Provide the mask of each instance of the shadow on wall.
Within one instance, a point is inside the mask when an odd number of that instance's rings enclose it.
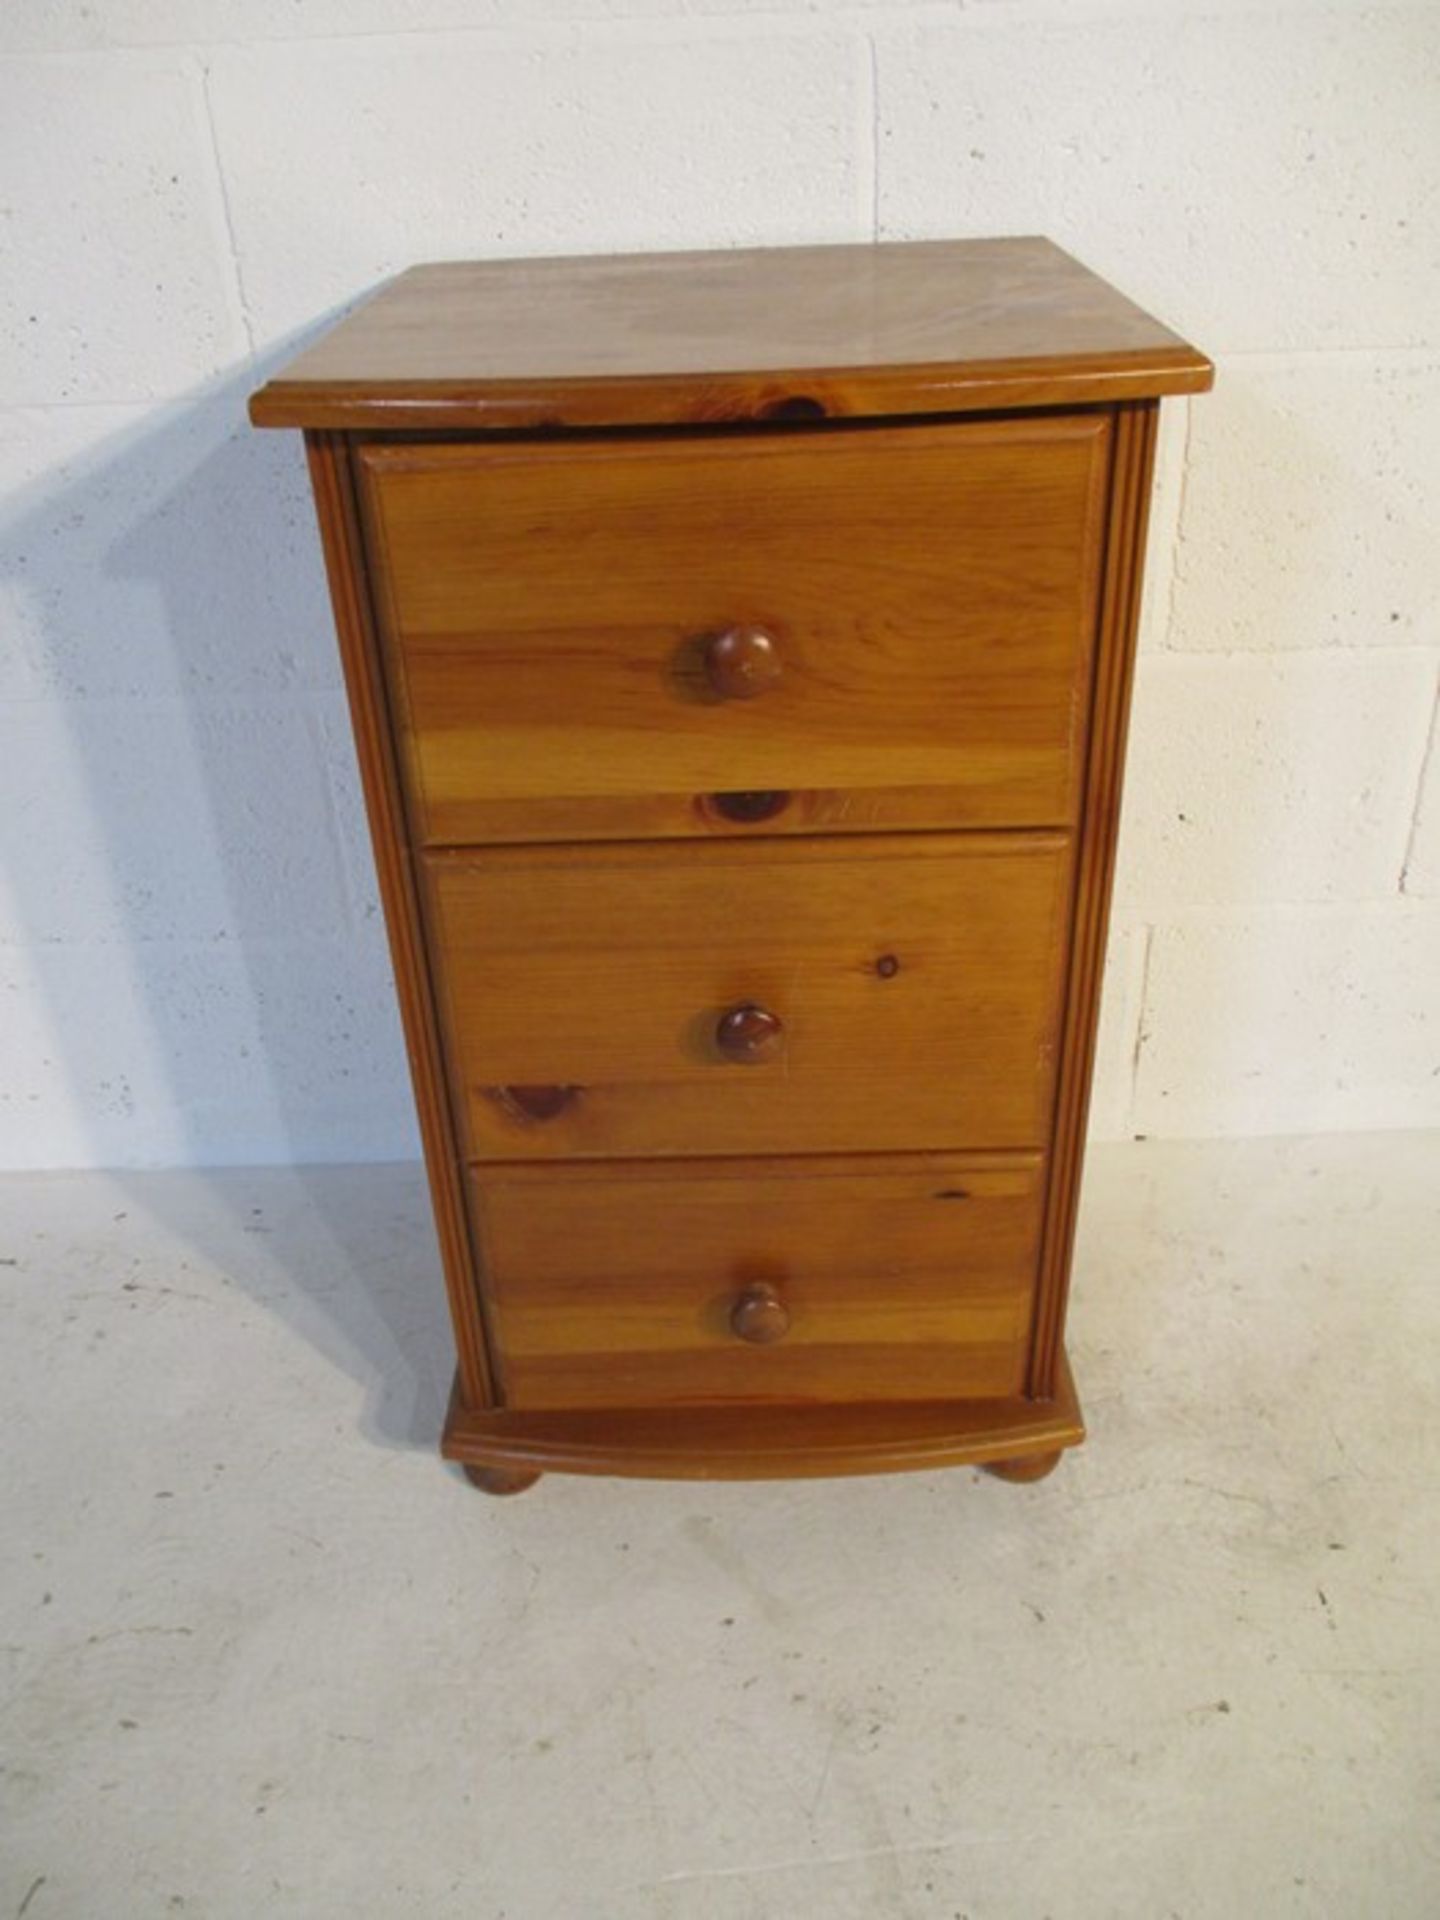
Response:
[[[0,983],[10,1007],[0,1113],[12,1164],[202,1165],[228,1161],[290,1163],[302,1189],[308,1160],[413,1159],[419,1148],[299,436],[252,432],[244,414],[249,392],[300,343],[294,339],[177,405],[43,410],[14,416],[31,479],[0,516],[0,582],[15,613],[0,664],[7,818],[0,889]],[[384,1266],[352,1232],[334,1180],[310,1183],[334,1253],[324,1272],[272,1272],[255,1291],[368,1389],[367,1427],[387,1441],[434,1441],[451,1361],[423,1179],[420,1170]],[[225,1263],[230,1224],[202,1254]],[[177,1233],[220,1213],[191,1208]]]

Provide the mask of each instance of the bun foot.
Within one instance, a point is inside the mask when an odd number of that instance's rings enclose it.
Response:
[[[507,1496],[522,1493],[534,1485],[542,1476],[539,1470],[527,1470],[462,1463],[462,1470],[474,1486],[493,1496]]]
[[[1041,1480],[1054,1471],[1061,1458],[1061,1451],[1049,1452],[982,1463],[985,1472],[1008,1482],[1027,1483]]]

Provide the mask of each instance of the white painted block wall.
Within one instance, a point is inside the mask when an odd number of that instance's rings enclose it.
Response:
[[[0,32],[0,1165],[115,1165],[401,1156],[416,1151],[409,1099],[299,445],[244,425],[247,391],[301,339],[382,277],[419,258],[1046,231],[1217,356],[1217,392],[1168,412],[1162,455],[1094,1126],[1102,1136],[1397,1127],[1440,1122],[1440,8],[1157,0],[281,0],[6,0]]]

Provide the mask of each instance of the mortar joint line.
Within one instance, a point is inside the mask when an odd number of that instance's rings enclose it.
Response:
[[[223,165],[211,94],[209,63],[203,52],[195,55],[199,80],[200,95],[227,250],[230,288],[249,354],[253,357],[256,351],[256,333],[247,293],[228,186]]]
[[[1169,565],[1166,583],[1166,611],[1163,641],[1165,652],[1182,651],[1174,646],[1172,636],[1176,628],[1182,552],[1185,544],[1185,519],[1188,500],[1193,409],[1188,399],[1182,409],[1178,475],[1174,519],[1170,535]]]
[[[871,241],[878,241],[880,236],[881,204],[881,125],[878,46],[875,34],[867,31],[864,37],[868,76],[869,132],[869,220]]]
[[[1131,1053],[1125,1124],[1126,1133],[1134,1138],[1140,1068],[1145,1044],[1149,1036],[1147,1021],[1151,968],[1155,934],[1155,925],[1147,923],[1142,928],[1143,938],[1135,1031]]]
[[[1402,897],[1409,894],[1409,875],[1415,856],[1430,769],[1440,751],[1440,668],[1437,668],[1435,693],[1432,698],[1430,724],[1420,762],[1405,849],[1400,866],[1397,891]]]

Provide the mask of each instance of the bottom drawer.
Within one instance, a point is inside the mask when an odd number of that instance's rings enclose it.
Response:
[[[630,1164],[489,1167],[471,1176],[489,1314],[506,1406],[524,1409],[707,1402],[950,1399],[1004,1396],[1020,1390],[1028,1340],[1043,1183],[1040,1156],[1010,1154],[809,1161],[714,1161],[668,1170]]]

